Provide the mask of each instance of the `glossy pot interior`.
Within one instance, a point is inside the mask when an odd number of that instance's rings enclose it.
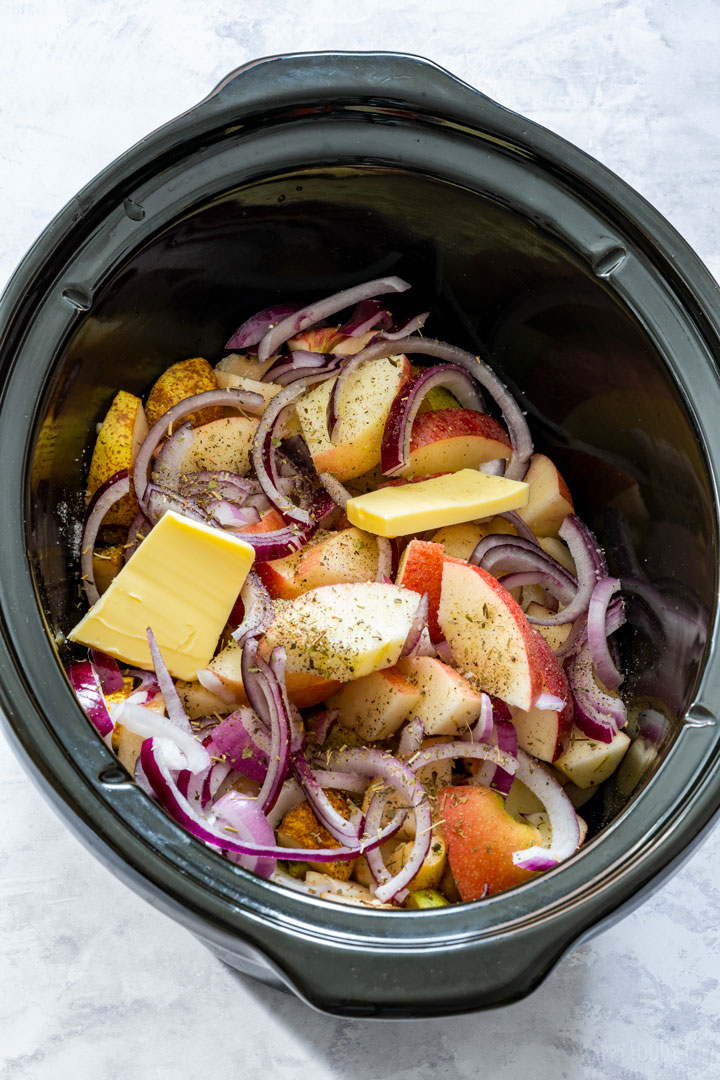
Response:
[[[281,58],[237,74],[199,107],[129,153],[89,187],[39,241],[4,300],[3,372],[5,377],[1,440],[15,446],[12,475],[4,477],[3,509],[18,526],[1,557],[7,664],[2,697],[18,747],[60,810],[102,859],[238,967],[286,982],[318,1007],[351,1015],[420,1015],[483,1007],[528,993],[567,946],[655,883],[687,852],[718,806],[709,786],[717,762],[712,637],[717,587],[715,469],[719,456],[711,419],[718,343],[712,285],[701,265],[657,215],[593,161],[423,62],[402,56],[381,60],[398,77],[379,96],[372,90],[379,59],[369,56]],[[222,357],[224,341],[248,313],[277,299],[307,300],[383,274],[399,274],[414,286],[391,305],[398,317],[430,308],[427,332],[486,355],[527,409],[538,448],[551,455],[567,478],[579,513],[608,544],[612,571],[652,582],[674,618],[654,635],[641,614],[620,634],[632,714],[651,707],[670,721],[670,735],[623,784],[612,782],[584,808],[592,838],[583,852],[557,871],[489,902],[429,913],[382,914],[333,909],[257,881],[189,839],[136,789],[89,728],[64,681],[61,665],[70,656],[62,639],[82,611],[76,570],[85,478],[97,423],[119,387],[143,395],[164,367],[188,356]]]

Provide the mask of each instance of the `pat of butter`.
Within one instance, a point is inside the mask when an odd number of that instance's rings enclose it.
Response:
[[[102,651],[128,664],[151,670],[153,666],[147,641],[146,630],[151,627],[171,675],[184,680],[194,680],[198,669],[206,666],[213,656],[218,640],[254,560],[254,551],[251,546],[221,531],[168,510],[147,536],[93,607],[69,635],[69,639]]]
[[[458,472],[400,486],[385,487],[348,500],[345,512],[350,523],[368,532],[390,538],[461,523],[491,516],[528,505],[530,485],[501,477],[488,475],[472,469],[463,469]]]

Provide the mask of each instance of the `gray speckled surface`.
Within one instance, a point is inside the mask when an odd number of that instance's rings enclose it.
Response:
[[[485,1015],[422,1023],[374,1025],[316,1016],[294,999],[251,983],[222,966],[190,936],[123,887],[83,849],[47,809],[0,737],[0,1078],[176,1080],[201,1076],[250,1077],[416,1080],[441,1078],[675,1080],[678,1076],[715,1080],[720,1071],[720,833],[717,829],[677,876],[634,914],[567,956],[529,1000]],[[494,98],[559,132],[617,171],[665,214],[718,276],[720,269],[719,9],[714,0],[621,2],[507,0],[501,6],[470,0],[395,3],[279,0],[274,4],[184,0],[6,1],[0,8],[3,61],[0,67],[0,283],[5,280],[39,231],[86,180],[143,134],[201,98],[228,70],[258,55],[316,48],[386,48],[425,54]]]

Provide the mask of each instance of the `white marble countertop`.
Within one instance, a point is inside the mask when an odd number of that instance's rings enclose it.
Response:
[[[416,1024],[351,1022],[315,1015],[298,1001],[233,974],[184,931],[119,884],[60,824],[27,779],[0,735],[0,1077],[4,1080],[146,1080],[193,1080],[209,1071],[218,1077],[297,1077],[402,1080],[441,1078],[612,1080],[716,1080],[720,1070],[720,832],[718,828],[678,875],[634,914],[566,957],[531,999],[484,1015]],[[0,286],[45,224],[88,179],[138,138],[200,99],[225,73],[252,58],[289,50],[383,48],[425,54],[499,101],[564,135],[619,173],[666,215],[718,276],[720,272],[720,74],[720,12],[714,0],[677,4],[668,0],[507,0],[498,6],[476,0],[376,2],[225,0],[8,0],[0,6],[0,160]]]

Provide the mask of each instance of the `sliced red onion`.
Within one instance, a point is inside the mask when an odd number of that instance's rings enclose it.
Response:
[[[538,695],[532,707],[539,710],[560,712],[565,706],[567,702],[556,695],[548,692],[543,692]]]
[[[146,487],[142,501],[142,510],[152,524],[157,524],[165,513],[170,510],[189,518],[210,525],[214,524],[211,514],[200,506],[196,501],[180,494],[159,487],[151,482]]]
[[[366,859],[375,884],[375,891],[380,887],[390,888],[394,890],[392,899],[398,904],[403,903],[408,894],[407,888],[394,888],[393,881],[393,876],[386,866],[382,852],[379,847],[367,853]],[[373,794],[368,807],[365,824],[368,835],[378,832],[381,826],[387,799],[387,795],[379,791]],[[423,865],[421,860],[419,866]]]
[[[415,772],[427,765],[441,760],[478,758],[483,761],[488,761],[503,769],[509,774],[514,775],[517,769],[517,762],[512,754],[501,749],[499,745],[495,746],[487,743],[478,743],[458,740],[451,742],[435,744],[419,751],[407,765]]]
[[[250,570],[240,593],[240,598],[243,604],[244,612],[243,620],[237,628],[233,631],[232,636],[235,641],[242,645],[249,636],[262,636],[275,618],[274,607],[269,593],[256,571]]]
[[[142,692],[145,696],[144,704],[156,697],[161,691],[154,672],[133,668],[125,668],[125,675],[139,681],[139,686],[135,687],[133,694],[137,696]]]
[[[537,871],[550,869],[571,856],[581,844],[580,826],[572,803],[561,787],[538,762],[519,749],[517,755],[518,763],[517,776],[542,803],[548,815],[552,832],[552,843],[550,848],[536,846],[514,852],[512,857],[515,865],[527,870]]]
[[[509,718],[496,716],[490,733],[487,738],[488,744],[497,748],[499,752],[509,756],[515,764],[509,769],[489,759],[483,762],[473,776],[473,783],[491,787],[503,795],[507,795],[514,779],[518,747],[518,742],[516,729]]]
[[[408,320],[403,324],[390,330],[381,330],[377,336],[377,340],[398,341],[420,330],[423,326],[429,316],[430,312],[424,312]]]
[[[238,772],[262,784],[267,773],[271,742],[267,729],[251,709],[241,708],[222,720],[211,732],[210,743],[210,753],[225,760]]]
[[[368,332],[381,323],[383,328],[391,326],[390,315],[381,301],[377,299],[370,299],[359,302],[350,318],[338,329],[338,333],[346,337],[359,337]]]
[[[68,677],[82,708],[105,742],[109,745],[114,726],[102,691],[98,675],[92,663],[85,661],[70,665],[67,670]]]
[[[350,494],[341,482],[336,479],[331,473],[324,472],[318,474],[319,479],[335,504],[344,510],[350,497]]]
[[[490,696],[483,692],[481,695],[481,709],[480,714],[473,727],[467,730],[461,737],[462,741],[477,742],[485,742],[491,738],[493,734],[494,714],[493,704]]]
[[[233,705],[237,700],[235,692],[223,682],[215,672],[207,668],[197,670],[197,679],[201,686],[210,693],[216,696],[226,704]]]
[[[144,781],[173,819],[196,838],[222,850],[244,855],[284,859],[291,861],[308,861],[308,848],[285,848],[274,845],[234,839],[229,833],[216,825],[211,816],[207,817],[189,803],[180,791],[165,758],[161,741],[146,739],[142,746],[139,760]],[[375,837],[364,838],[355,846],[344,846],[328,849],[312,849],[312,861],[317,862],[349,861],[377,846],[396,832],[402,822],[404,814],[400,812],[386,828]]]
[[[210,756],[205,748],[195,737],[191,730],[184,729],[157,711],[132,701],[132,697],[119,703],[112,710],[113,723],[120,723],[130,731],[136,734],[147,737],[156,737],[174,744],[181,753],[182,757],[179,767],[188,770],[192,773],[199,773],[210,768],[211,764]]]
[[[293,758],[292,766],[294,774],[303,789],[308,802],[315,816],[322,826],[339,842],[351,844],[358,841],[359,834],[358,827],[339,813],[332,804],[310,766],[302,754],[295,754]]]
[[[534,533],[519,514],[515,511],[501,512],[498,516],[509,522],[517,530],[518,536],[527,540],[532,543],[537,547],[540,547]],[[503,458],[498,460],[504,461]]]
[[[433,389],[441,386],[449,389],[463,408],[480,411],[484,405],[474,379],[464,367],[450,363],[430,368],[412,377],[398,391],[391,404],[383,435],[381,447],[381,467],[383,475],[392,476],[402,471],[409,462],[413,422],[428,392]],[[337,414],[337,397],[331,396],[333,416],[329,417],[328,430],[336,427],[335,418]],[[339,376],[335,386],[341,381]]]
[[[182,475],[180,479],[179,494],[191,499],[204,499],[206,504],[213,500],[222,499],[237,505],[244,505],[250,496],[260,493],[261,489],[257,482],[223,470],[200,470]]]
[[[252,462],[259,482],[265,495],[276,509],[292,522],[302,525],[310,525],[313,521],[313,516],[309,510],[296,506],[278,487],[275,465],[275,446],[279,445],[282,426],[290,414],[290,408],[308,388],[327,377],[325,371],[306,376],[287,386],[271,399],[264,411],[254,437],[252,452]]]
[[[192,728],[188,717],[179,696],[172,678],[162,656],[151,628],[148,627],[146,632],[153,665],[168,716],[177,727],[192,734]]]
[[[270,368],[264,377],[264,381],[283,386],[287,386],[312,373],[318,373],[322,372],[325,378],[329,378],[341,366],[342,360],[327,354],[315,353],[303,353],[296,349],[290,355],[290,360],[283,356]]]
[[[403,727],[397,751],[398,757],[406,761],[420,750],[424,736],[424,723],[420,718],[416,717],[407,722]]]
[[[430,637],[428,626],[422,628],[420,637],[414,649],[408,655],[413,657],[424,656],[436,657],[437,650]],[[392,579],[385,582],[392,584]]]
[[[115,659],[98,650],[92,649],[91,653],[92,661],[99,679],[103,694],[111,694],[124,690],[124,680],[117,663]]]
[[[575,709],[574,721],[576,726],[589,737],[604,743],[610,743],[615,735],[627,723],[627,712],[622,700],[604,692],[598,685],[594,677],[592,659],[587,642],[583,647],[566,662],[566,670],[573,697]]]
[[[322,712],[313,719],[313,732],[315,741],[318,746],[323,746],[327,738],[339,715],[338,709],[329,709]]]
[[[153,524],[141,510],[133,520],[129,528],[128,533],[127,540],[124,546],[124,561],[127,562],[142,541],[149,533],[153,529]]]
[[[450,646],[446,639],[440,638],[435,641],[434,643],[437,654],[441,661],[451,666],[454,664],[454,658]]]
[[[389,277],[374,280],[339,292],[299,310],[285,318],[266,333],[261,340],[258,347],[258,359],[262,362],[275,352],[290,338],[339,312],[364,300],[372,299],[379,295],[402,292],[410,288],[409,284],[396,277]]]
[[[386,578],[392,581],[393,559],[393,549],[389,539],[377,535],[376,540],[378,551],[378,564],[375,577],[375,581],[381,581]]]
[[[216,818],[216,825],[219,830],[224,830],[252,842],[274,847],[275,841],[273,831],[264,815],[260,810],[256,801],[235,791],[229,791],[215,802],[213,808]],[[268,856],[256,857],[239,855],[228,851],[227,857],[245,869],[265,878],[269,878],[276,869],[276,859]]]
[[[569,573],[555,560],[541,549],[520,537],[507,537],[504,543],[493,543],[497,536],[488,536],[479,543],[469,560],[495,576],[502,578],[503,587],[508,590],[522,583],[538,582],[563,604],[568,605],[573,601],[577,593],[577,583]]]
[[[183,462],[192,444],[193,438],[193,428],[189,422],[185,422],[163,443],[152,466],[152,481],[161,488],[172,491],[178,490]]]
[[[130,482],[128,469],[124,469],[115,474],[99,487],[93,496],[89,504],[82,535],[80,564],[82,580],[88,602],[92,606],[100,598],[95,581],[93,562],[94,549],[99,529],[106,515],[112,506],[130,492]]]
[[[300,309],[300,305],[292,302],[273,305],[256,313],[248,319],[237,329],[224,346],[227,349],[245,349],[250,346],[257,345],[262,339],[279,321],[296,312]]]
[[[178,402],[162,415],[150,429],[137,454],[133,472],[133,484],[137,498],[142,503],[148,483],[148,470],[153,454],[160,443],[172,430],[175,424],[190,414],[208,407],[225,407],[236,408],[239,412],[259,415],[265,408],[265,398],[260,394],[231,388],[206,391],[193,395]]]
[[[223,528],[241,531],[249,525],[255,524],[260,521],[261,515],[255,507],[248,506],[238,507],[222,499],[212,508],[212,516]]]
[[[431,842],[432,818],[426,789],[407,765],[391,755],[371,748],[346,748],[334,751],[328,756],[333,767],[380,779],[391,787],[398,790],[403,797],[403,802],[415,811],[416,833],[408,862],[395,876],[375,889],[375,894],[380,901],[387,902],[397,897],[417,873],[426,858]],[[382,835],[384,830],[374,832],[375,840]],[[398,816],[404,821],[405,813],[403,809]]]
[[[578,583],[575,595],[557,614],[543,617],[534,616],[529,618],[530,622],[536,625],[563,625],[573,621],[587,611],[598,577],[600,564],[605,565],[603,556],[596,539],[590,530],[574,515],[568,515],[564,520],[558,534],[567,544],[576,566]]]
[[[335,509],[335,504],[327,492],[323,491],[316,493],[309,511],[314,520],[308,525],[301,527],[291,523],[284,528],[265,533],[252,533],[234,532],[234,536],[252,546],[255,552],[255,562],[258,563],[280,559],[302,548],[317,530],[321,521],[330,511]]]
[[[498,458],[478,465],[478,471],[487,475],[496,476],[504,476],[507,464],[506,460],[502,458]]]
[[[613,596],[621,590],[620,580],[606,577],[599,580],[594,588],[588,608],[587,621],[587,633],[589,650],[598,677],[604,685],[611,689],[617,689],[623,681],[623,675],[615,665],[608,646],[607,623],[608,607]]]
[[[248,699],[258,715],[265,721],[270,729],[271,740],[267,771],[258,798],[258,804],[265,813],[272,807],[289,772],[291,751],[292,719],[287,706],[287,700],[280,686],[276,671],[259,657],[257,640],[251,637],[245,641],[242,652],[241,667],[243,686]]]
[[[489,366],[475,356],[447,343],[412,336],[402,339],[402,353],[408,355],[416,354],[429,355],[464,368],[491,394],[501,410],[511,441],[513,452],[504,474],[510,479],[522,480],[526,472],[533,450],[532,440],[524,414],[506,388]],[[350,359],[341,371],[333,388],[331,399],[338,400],[345,380],[364,362],[396,355],[396,347],[381,341],[373,343]]]
[[[409,631],[400,654],[400,659],[409,655],[419,646],[423,630],[427,628],[429,613],[429,604],[428,593],[422,595],[412,619]]]

